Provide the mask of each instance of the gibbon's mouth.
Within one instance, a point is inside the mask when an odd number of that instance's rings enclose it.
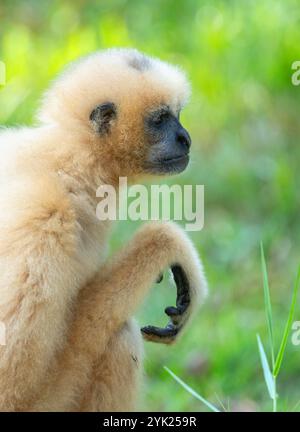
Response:
[[[172,158],[167,158],[158,160],[154,163],[151,163],[148,167],[148,171],[154,174],[164,174],[179,173],[183,171],[187,166],[189,162],[189,154],[186,154]]]

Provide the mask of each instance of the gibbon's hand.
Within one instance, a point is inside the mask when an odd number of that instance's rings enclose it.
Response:
[[[145,340],[155,342],[169,344],[175,341],[179,332],[180,332],[186,321],[189,314],[190,299],[189,282],[183,268],[179,265],[173,265],[171,268],[176,286],[177,290],[176,306],[170,306],[165,309],[165,313],[170,317],[170,321],[165,328],[162,328],[150,325],[141,328],[142,335]],[[157,280],[157,282],[161,282],[162,278],[162,274]]]

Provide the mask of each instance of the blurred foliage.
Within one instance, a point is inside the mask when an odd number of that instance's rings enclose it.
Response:
[[[291,64],[300,58],[300,5],[298,0],[225,0],[154,0],[150,1],[126,0],[98,1],[0,0],[0,59],[7,65],[7,84],[0,92],[0,123],[6,125],[32,123],[41,93],[58,71],[69,61],[95,50],[115,46],[132,46],[171,62],[180,63],[187,71],[193,84],[193,97],[182,118],[193,136],[193,160],[189,169],[174,181],[205,185],[206,202],[205,229],[191,236],[203,258],[211,288],[210,298],[179,344],[171,348],[148,344],[146,348],[146,396],[142,408],[152,410],[203,410],[163,369],[164,363],[204,396],[218,404],[220,399],[226,406],[228,397],[232,409],[267,409],[268,405],[256,344],[256,333],[265,334],[262,286],[259,262],[259,241],[263,240],[269,262],[271,293],[275,307],[275,323],[280,333],[285,319],[292,284],[299,258],[300,231],[299,216],[299,193],[300,129],[299,114],[300,88],[291,84]],[[299,349],[290,344],[283,366],[280,389],[283,399],[279,408],[290,409],[300,398]],[[140,315],[141,324],[166,322],[162,317],[163,307],[174,300],[174,292],[164,283],[154,288]],[[137,224],[121,222],[115,232],[112,247],[117,249],[129,238]],[[300,319],[300,310],[297,306],[296,319]]]

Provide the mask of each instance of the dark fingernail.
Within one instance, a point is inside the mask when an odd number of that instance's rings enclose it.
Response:
[[[171,306],[165,309],[165,313],[169,316],[176,316],[180,314],[179,310],[175,307]]]
[[[163,279],[163,274],[159,275],[157,279],[156,278],[156,283],[160,283]]]

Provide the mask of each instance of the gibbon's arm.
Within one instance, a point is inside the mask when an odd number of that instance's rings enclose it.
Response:
[[[177,287],[177,296],[176,307],[166,308],[166,312],[170,317],[170,321],[165,329],[149,326],[143,328],[142,332],[145,339],[158,342],[171,343],[176,339],[198,302],[202,300],[206,293],[206,281],[202,270],[202,266],[190,241],[181,229],[170,223],[160,223],[156,222],[144,225],[126,247],[101,269],[95,279],[82,290],[79,296],[76,309],[73,314],[73,324],[70,330],[69,341],[57,363],[56,370],[50,371],[45,389],[41,392],[43,396],[36,404],[36,408],[44,410],[55,407],[67,410],[76,409],[76,404],[70,407],[70,401],[75,401],[80,396],[88,377],[94,359],[99,357],[105,350],[112,335],[119,330],[130,317],[134,314],[157,277],[166,267],[171,267]],[[54,393],[55,388],[55,398],[51,397]]]
[[[81,339],[86,349],[95,350],[95,340],[99,339],[99,330],[109,338],[111,334],[120,328],[134,314],[158,276],[166,267],[171,267],[177,288],[177,296],[176,307],[168,307],[164,310],[170,318],[170,322],[166,328],[158,328],[151,326],[143,327],[142,332],[146,340],[168,343],[173,342],[197,305],[205,296],[207,289],[206,282],[200,261],[192,244],[183,231],[173,223],[165,223],[155,222],[144,225],[126,247],[101,268],[97,276],[85,289],[75,318],[76,341]],[[88,334],[82,334],[88,329]]]

